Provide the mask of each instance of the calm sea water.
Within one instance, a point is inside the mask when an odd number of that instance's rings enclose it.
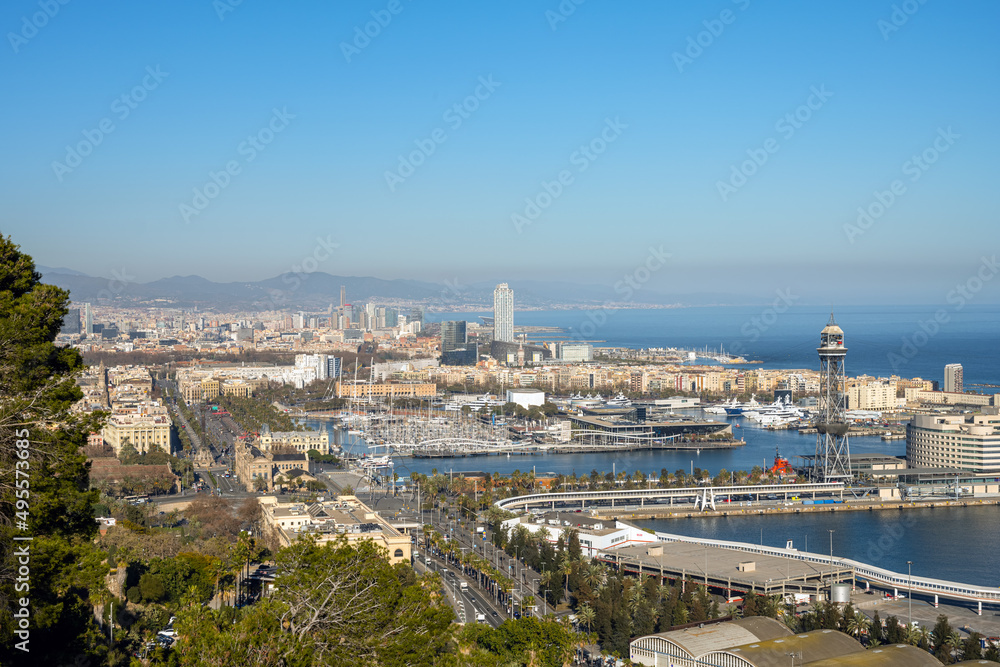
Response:
[[[600,472],[625,471],[631,474],[637,470],[658,475],[663,468],[671,472],[681,469],[689,471],[694,467],[709,471],[714,476],[721,470],[750,470],[754,466],[771,467],[777,449],[794,464],[796,456],[815,453],[816,435],[801,435],[794,431],[768,431],[748,424],[742,417],[730,421],[744,426],[733,428],[737,438],[745,439],[747,445],[735,449],[694,452],[651,451],[575,454],[543,454],[523,456],[485,456],[435,459],[396,458],[397,472],[408,475],[410,471],[428,474],[435,469],[441,472],[456,471],[481,471],[508,474],[515,470],[566,474],[589,475],[593,469]],[[852,453],[876,453],[897,456],[905,454],[904,441],[883,442],[879,437],[857,437],[850,440]],[[363,440],[332,431],[331,437],[356,454],[369,452]],[[319,422],[307,422],[314,428],[326,427]],[[705,418],[722,419],[718,416],[701,415]]]
[[[1000,574],[997,570],[995,556],[1000,548],[1000,506],[987,506],[902,510],[841,512],[734,517],[711,517],[692,519],[664,519],[635,521],[637,525],[648,529],[696,537],[740,541],[783,548],[790,539],[795,548],[825,554],[830,552],[830,530],[833,529],[833,552],[836,556],[850,558],[902,573],[907,571],[906,560],[913,561],[912,574],[986,586],[1000,586]]]
[[[817,348],[821,329],[826,325],[831,311],[826,308],[793,306],[783,313],[760,307],[714,307],[602,311],[564,310],[515,312],[515,325],[563,327],[567,337],[595,341],[595,345],[637,348],[662,347],[739,350],[765,368],[818,368]],[[962,363],[966,383],[1000,384],[1000,306],[967,305],[957,312],[952,306],[848,306],[835,308],[835,318],[845,332],[847,374],[886,376],[893,374],[942,381],[944,364]],[[492,316],[491,312],[474,313],[435,313],[427,315],[436,321],[456,319],[475,320],[481,315]],[[934,323],[935,313],[941,310],[945,323]]]

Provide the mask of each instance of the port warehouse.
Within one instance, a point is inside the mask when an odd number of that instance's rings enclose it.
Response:
[[[943,664],[927,651],[911,645],[885,645],[867,649],[856,639],[840,631],[825,629],[794,634],[777,620],[757,617],[743,619],[712,621],[682,626],[663,632],[637,638],[630,643],[630,657],[633,663],[655,667],[773,667],[790,664],[811,667],[874,667],[878,666],[933,667]],[[986,661],[970,661],[957,664],[978,664]]]
[[[690,578],[701,584],[706,579],[709,587],[730,593],[757,592],[763,594],[799,592],[817,595],[832,582],[851,582],[854,587],[859,579],[870,586],[898,595],[901,591],[927,597],[937,606],[940,598],[976,604],[980,614],[983,604],[1000,605],[1000,588],[979,586],[898,573],[854,560],[801,551],[793,548],[780,548],[718,540],[694,538],[668,533],[656,532],[658,542],[603,551],[597,558],[630,573],[653,575],[671,579]],[[753,569],[739,569],[740,563],[753,563]],[[655,546],[662,548],[658,554]]]

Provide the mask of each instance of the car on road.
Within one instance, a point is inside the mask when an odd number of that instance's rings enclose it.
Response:
[[[479,623],[485,623],[486,619],[485,614],[484,614],[480,612],[476,614],[476,622]]]

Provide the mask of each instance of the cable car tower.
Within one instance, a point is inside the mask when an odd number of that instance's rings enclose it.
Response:
[[[814,467],[814,476],[818,481],[829,482],[849,481],[852,477],[848,438],[847,434],[849,426],[846,416],[846,381],[844,369],[844,360],[847,350],[844,346],[844,331],[836,324],[832,312],[829,322],[821,332],[821,346],[817,349],[820,360],[820,415],[816,425],[818,434]]]

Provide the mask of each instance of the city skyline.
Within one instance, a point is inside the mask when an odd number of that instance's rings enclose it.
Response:
[[[977,268],[998,207],[990,193],[997,142],[989,109],[996,107],[996,46],[991,31],[1000,10],[990,3],[903,8],[869,3],[772,8],[742,0],[710,7],[568,5],[440,8],[372,3],[351,8],[310,6],[301,14],[244,4],[179,8],[62,8],[41,27],[31,25],[37,4],[16,2],[0,11],[9,36],[3,79],[10,91],[35,90],[34,98],[5,107],[5,201],[0,226],[40,263],[106,277],[124,269],[139,283],[175,275],[200,275],[215,281],[259,280],[310,265],[332,274],[445,281],[562,280],[615,286],[655,258],[659,266],[641,286],[648,293],[732,292],[765,296],[794,283],[812,303],[935,302]],[[812,276],[822,271],[840,272],[837,286]],[[272,49],[255,49],[253,35],[268,34]],[[871,283],[891,285],[872,295]]]

